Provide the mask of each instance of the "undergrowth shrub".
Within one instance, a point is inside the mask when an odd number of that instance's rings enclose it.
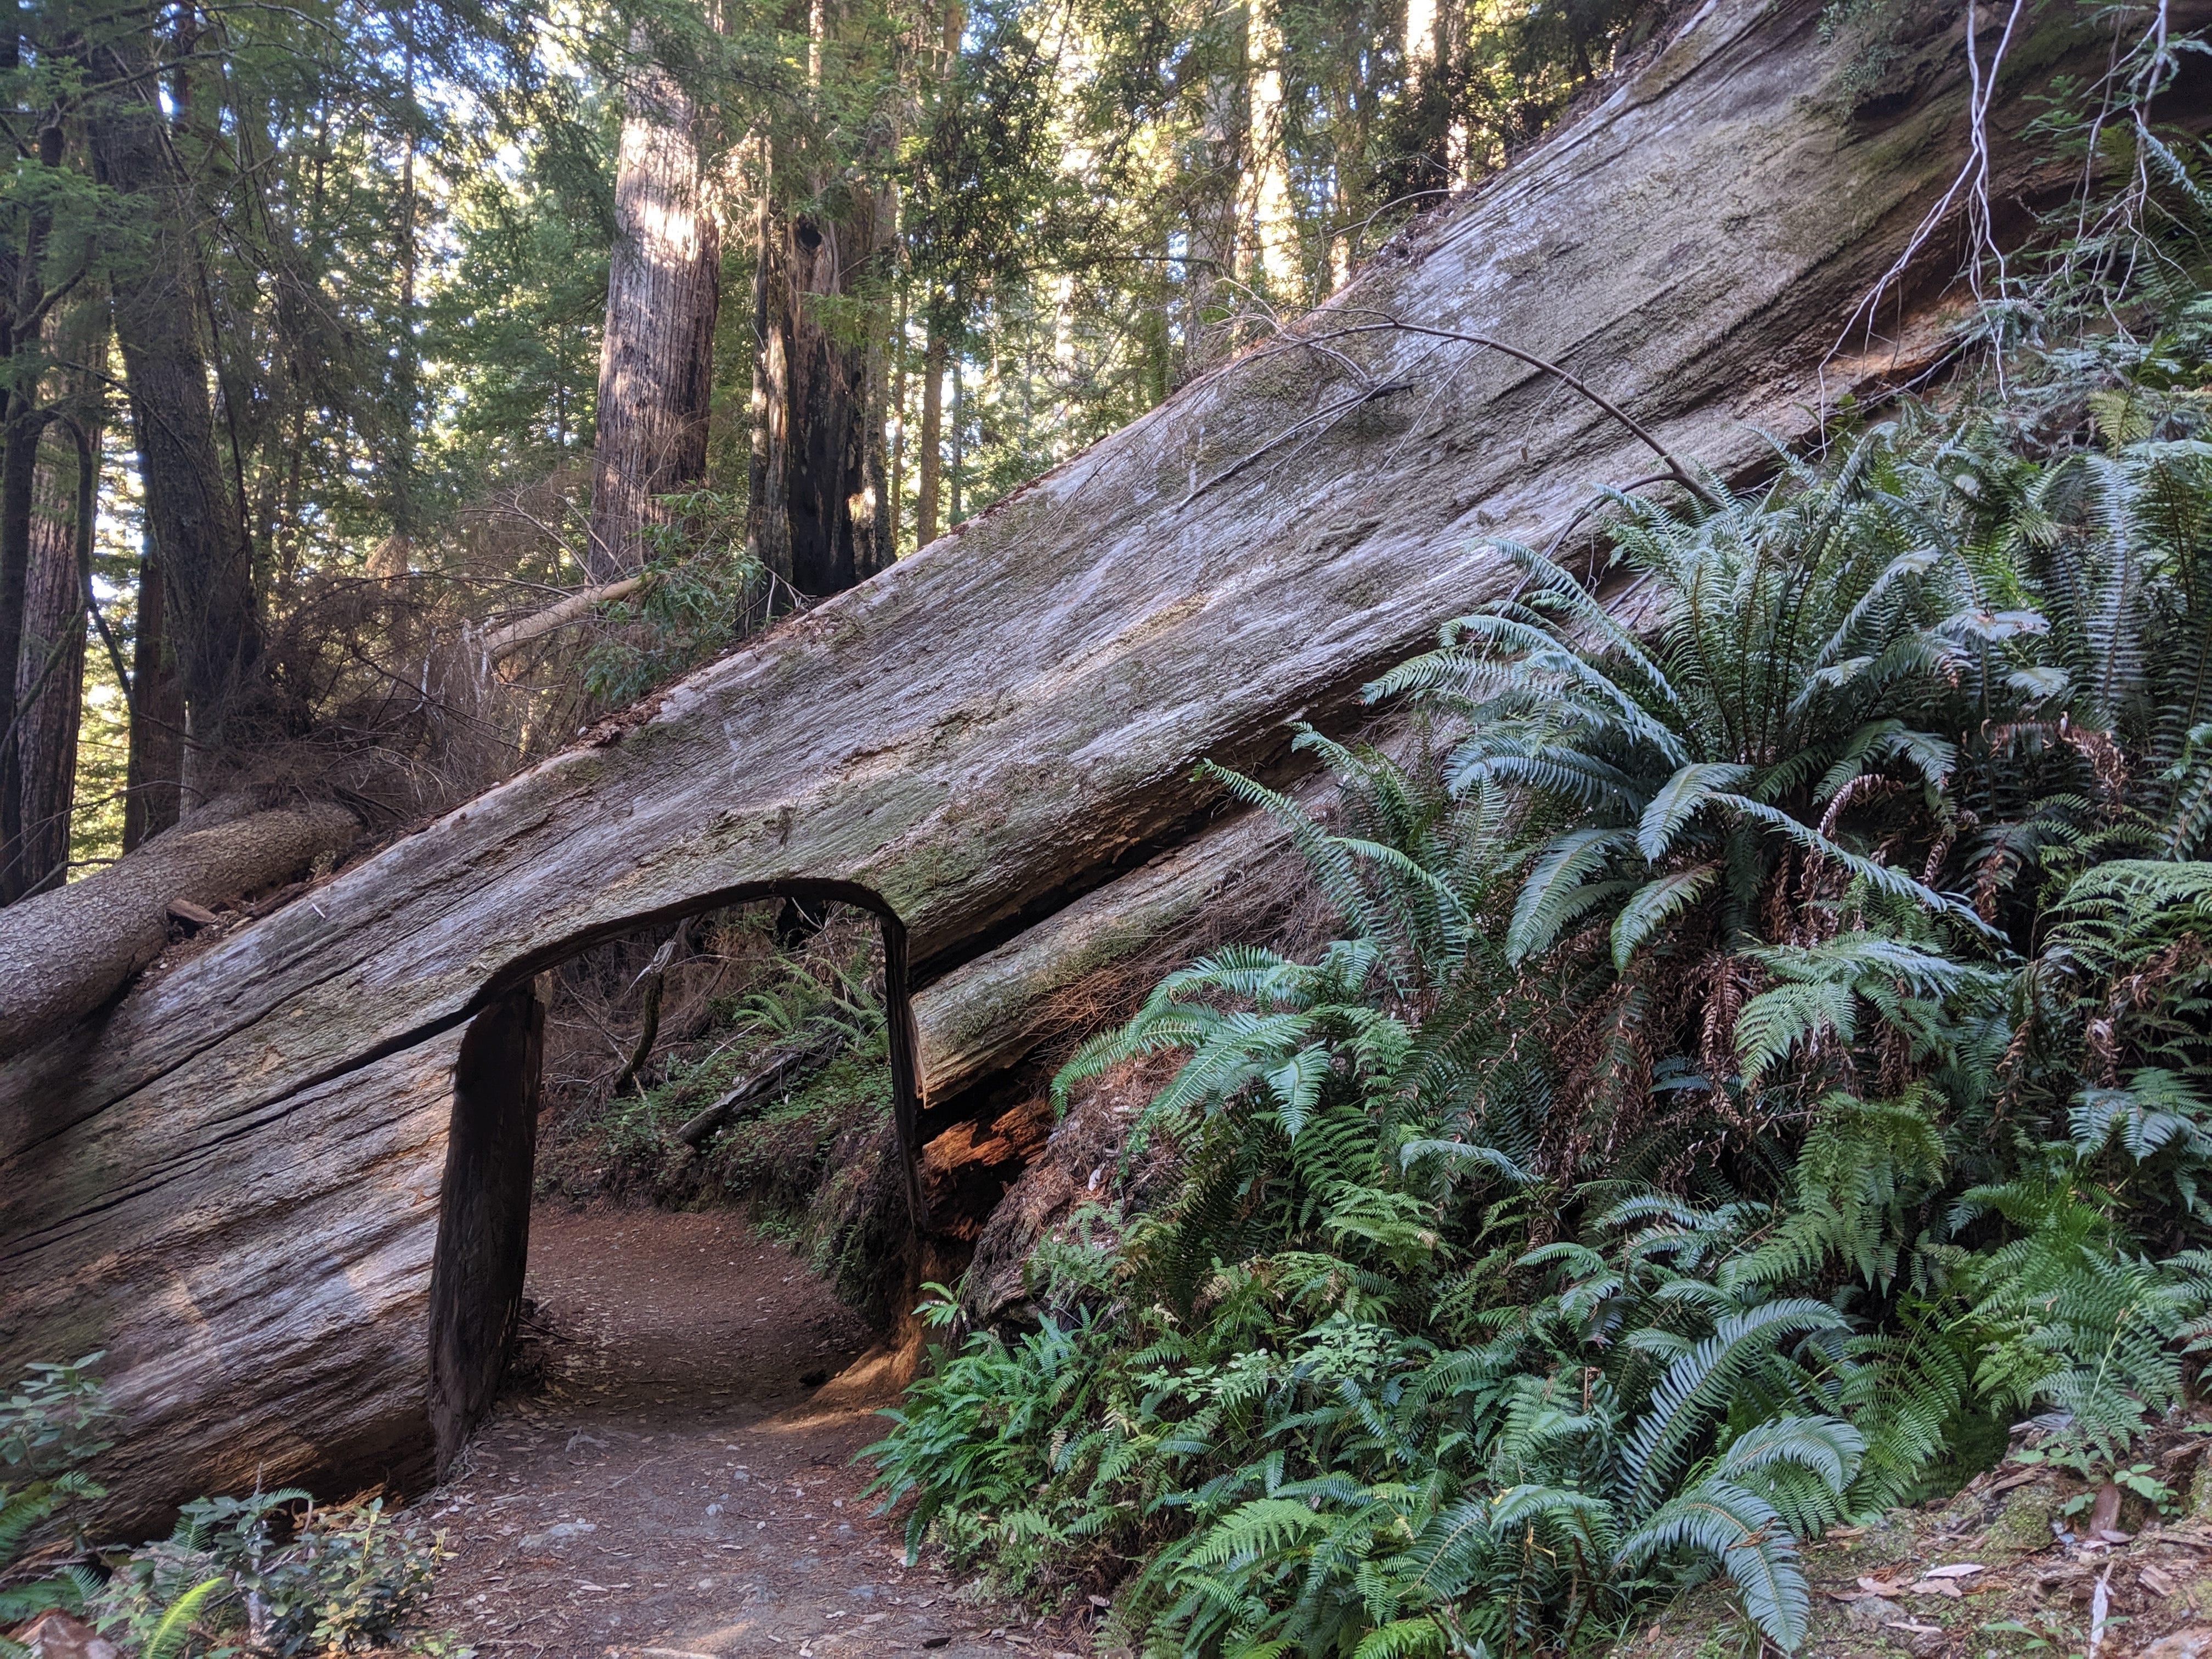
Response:
[[[440,1648],[437,1640],[409,1627],[428,1598],[443,1542],[415,1523],[394,1521],[378,1498],[318,1507],[303,1490],[287,1489],[242,1498],[200,1499],[186,1505],[171,1535],[112,1559],[111,1577],[88,1600],[98,1628],[137,1652],[205,1652],[226,1649],[283,1656]]]
[[[2200,436],[2212,363],[2212,301],[2169,285],[2142,329],[2014,356],[2002,394],[1905,410],[1814,462],[1782,454],[1765,486],[1605,498],[1601,543],[1644,625],[1632,635],[1550,553],[1503,545],[1516,581],[1369,690],[1412,707],[1416,733],[1394,755],[1298,734],[1343,786],[1332,823],[1234,774],[1212,775],[1285,825],[1341,932],[1310,961],[1231,945],[1164,979],[1129,1023],[1079,1050],[1055,1089],[1147,1055],[1181,1062],[1127,1136],[1121,1175],[1157,1140],[1177,1149],[1180,1185],[1138,1213],[1106,1192],[1029,1264],[1039,1329],[967,1334],[908,1393],[873,1455],[884,1500],[912,1499],[908,1535],[1042,1599],[1110,1585],[1120,1632],[1157,1655],[1487,1655],[1601,1645],[1651,1597],[1721,1574],[1765,1640],[1796,1650],[1809,1613],[1799,1540],[1948,1489],[2003,1452],[2006,1423],[2036,1417],[2035,1457],[2095,1484],[2124,1478],[2146,1431],[2191,1402],[2212,1325],[2212,447]]]
[[[181,1659],[188,1654],[337,1655],[374,1650],[445,1652],[444,1640],[416,1626],[444,1551],[441,1538],[413,1522],[394,1521],[376,1497],[319,1507],[306,1492],[292,1489],[187,1503],[169,1537],[134,1548],[91,1547],[66,1513],[71,1504],[106,1495],[82,1467],[106,1445],[96,1435],[107,1411],[92,1354],[73,1364],[35,1364],[0,1404],[0,1460],[8,1472],[0,1489],[0,1623],[12,1625],[53,1609],[84,1616],[126,1652],[153,1659]],[[0,1635],[0,1655],[26,1655],[29,1650]]]
[[[710,489],[702,489],[656,498],[665,520],[646,526],[647,558],[636,592],[605,609],[600,633],[580,665],[585,691],[602,708],[624,708],[720,653],[766,620],[771,599],[769,574],[744,537],[745,503]]]
[[[73,1364],[33,1364],[0,1401],[0,1626],[12,1625],[50,1607],[80,1607],[89,1582],[73,1564],[52,1560],[51,1552],[26,1553],[34,1539],[57,1534],[73,1540],[68,1512],[73,1504],[100,1498],[106,1492],[79,1467],[107,1444],[98,1437],[106,1407],[91,1369],[102,1356],[94,1352]],[[25,1650],[0,1635],[0,1656],[14,1656]]]

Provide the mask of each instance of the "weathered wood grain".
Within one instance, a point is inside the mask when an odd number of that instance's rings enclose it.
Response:
[[[32,1357],[76,1358],[98,1350],[116,1411],[116,1447],[101,1462],[118,1529],[158,1523],[162,1509],[200,1492],[239,1492],[316,1472],[339,1484],[412,1477],[426,1469],[431,1443],[427,1401],[430,1278],[459,1032],[450,1033],[276,1101],[229,1111],[211,1102],[182,1138],[162,1132],[175,1106],[149,1094],[115,1104],[72,1141],[84,1173],[70,1226],[29,1261],[13,1251],[0,1275],[0,1344],[9,1376]],[[11,1159],[10,1182],[42,1179],[37,1164]]]
[[[1072,900],[1202,829],[1216,799],[1192,775],[1201,756],[1250,766],[1279,756],[1293,714],[1342,730],[1356,687],[1507,580],[1480,536],[1541,537],[1601,485],[1650,473],[1650,453],[1589,404],[1525,364],[1433,338],[1370,334],[1341,345],[1368,374],[1410,386],[1239,465],[1352,384],[1322,354],[1291,349],[1226,367],[931,548],[693,676],[602,741],[548,762],[0,1069],[0,1369],[107,1345],[126,1433],[112,1472],[148,1498],[293,1475],[423,1436],[427,1287],[448,1073],[464,1019],[591,940],[740,896],[800,890],[872,902],[896,916],[919,984],[1013,942],[998,997],[924,999],[919,1030],[928,1087],[950,1087],[1021,1046],[1028,1004],[1062,981],[1048,958],[1085,927],[1100,951],[1161,925],[1213,877],[1155,872],[1054,925]],[[1377,313],[1501,337],[1571,368],[1684,453],[1733,471],[1756,464],[1767,431],[1803,434],[1843,316],[1891,261],[1964,152],[1957,14],[1942,12],[1856,117],[1839,80],[1849,47],[1822,44],[1814,1],[1712,0],[1644,71],[1471,202],[1376,262],[1311,328]],[[1999,138],[2025,118],[2019,91],[2085,43],[2048,27],[2016,48]],[[1993,194],[2009,201],[2040,189],[2014,144],[1999,142]],[[1880,367],[1827,374],[1830,394]]]
[[[33,1045],[105,1001],[160,955],[167,942],[169,907],[180,902],[197,908],[303,874],[319,855],[340,854],[359,836],[359,821],[343,807],[325,804],[296,809],[264,811],[207,827],[179,824],[147,844],[139,853],[70,884],[20,901],[0,914],[0,1057]]]

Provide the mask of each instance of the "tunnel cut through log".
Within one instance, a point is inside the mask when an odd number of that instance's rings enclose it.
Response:
[[[451,1119],[440,1187],[436,1237],[428,1284],[428,1419],[438,1473],[442,1476],[495,1400],[516,1336],[526,1269],[546,1009],[538,975],[492,994],[465,1026],[453,1069]],[[691,915],[753,900],[778,899],[807,907],[817,917],[831,898],[868,911],[878,918],[896,1140],[911,1226],[919,1237],[929,1221],[920,1178],[918,1047],[909,994],[906,928],[879,896],[844,884],[807,883],[743,888]]]

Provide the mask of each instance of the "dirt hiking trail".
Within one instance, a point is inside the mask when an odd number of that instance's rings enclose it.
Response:
[[[866,1331],[803,1263],[730,1212],[689,1212],[542,1206],[532,1217],[522,1371],[544,1368],[536,1389],[503,1396],[449,1481],[413,1510],[445,1531],[453,1555],[441,1571],[428,1620],[494,1659],[670,1659],[779,1655],[806,1659],[929,1652],[946,1659],[1091,1654],[1080,1629],[1023,1626],[1017,1610],[963,1600],[963,1583],[929,1561],[905,1568],[900,1525],[860,1497],[870,1472],[850,1460],[888,1425],[873,1410],[890,1396],[842,1379],[817,1401],[808,1382],[843,1370],[866,1347]]]

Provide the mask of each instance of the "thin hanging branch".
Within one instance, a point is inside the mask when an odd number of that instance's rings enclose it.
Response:
[[[1338,307],[1331,314],[1376,318],[1310,336],[1279,332],[1279,343],[1239,360],[1245,366],[1291,349],[1316,350],[1347,371],[1359,384],[1355,391],[1275,435],[1201,483],[1194,483],[1178,506],[1183,506],[1248,468],[1298,433],[1320,422],[1333,422],[1354,408],[1387,394],[1411,389],[1411,381],[1376,378],[1330,343],[1335,340],[1380,333],[1404,334],[1468,344],[1499,352],[1559,380],[1614,420],[1658,458],[1667,470],[1663,475],[1717,510],[1722,505],[1711,490],[1644,425],[1579,377],[1558,364],[1494,337],[1407,322],[1389,313],[1358,307]]]
[[[1917,224],[1901,251],[1850,315],[1828,356],[1832,359],[1844,349],[1854,331],[1863,329],[1869,343],[1877,311],[1883,298],[1900,279],[1942,224],[1963,191],[1967,196],[1968,252],[1966,274],[1977,301],[1983,299],[1981,275],[1985,256],[1996,258],[2000,289],[2006,277],[2003,259],[1993,240],[1989,196],[1990,155],[1987,130],[1990,106],[1996,94],[2000,72],[2025,1],[2014,0],[2003,30],[1985,66],[1978,52],[1975,5],[1969,0],[1966,15],[1965,53],[1970,78],[1968,107],[1969,154],[1947,190]]]
[[[1381,320],[1334,331],[1322,339],[1381,332],[1401,333],[1469,344],[1499,352],[1555,379],[1608,415],[1659,459],[1669,477],[1716,508],[1721,505],[1707,487],[1650,431],[1615,403],[1562,366],[1493,337],[1407,322],[1387,313],[1368,312]],[[1359,308],[1346,308],[1345,314],[1363,314]]]

